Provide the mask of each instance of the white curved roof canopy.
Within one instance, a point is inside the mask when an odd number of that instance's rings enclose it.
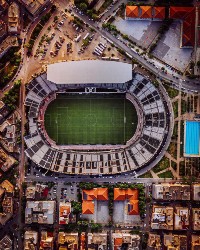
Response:
[[[47,66],[47,80],[48,80],[57,84],[83,84],[96,83],[94,84],[101,83],[124,83],[132,79],[132,65],[127,63],[117,62],[113,61],[91,60],[85,60],[83,61],[76,61],[64,62],[52,64]]]

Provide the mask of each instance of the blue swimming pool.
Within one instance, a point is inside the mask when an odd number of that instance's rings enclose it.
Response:
[[[200,149],[199,151],[200,145],[200,122],[198,121],[186,121],[185,124],[185,141],[184,150],[186,155],[197,155],[197,157],[200,153]]]

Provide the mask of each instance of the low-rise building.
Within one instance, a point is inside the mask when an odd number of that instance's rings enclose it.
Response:
[[[86,248],[86,236],[85,232],[82,232],[80,236],[80,250],[85,250]]]
[[[53,233],[49,233],[46,231],[42,231],[41,234],[40,249],[41,250],[53,250],[54,248],[54,242]]]
[[[8,32],[14,33],[18,33],[20,28],[20,13],[19,6],[14,2],[9,6],[8,11]]]
[[[192,194],[193,200],[198,201],[200,201],[200,184],[193,184],[192,187]]]
[[[60,202],[59,207],[59,224],[68,224],[69,222],[69,218],[71,211],[71,203],[69,202]]]
[[[114,188],[114,199],[113,218],[113,222],[117,224],[122,224],[129,225],[140,221],[139,205],[138,194],[138,190],[136,189],[129,189],[131,188],[126,189]]]
[[[0,123],[0,138],[2,146],[9,152],[13,152],[16,150],[17,152],[16,141],[16,127],[18,122],[20,118],[20,117],[19,113],[16,111],[10,115],[1,125]]]
[[[0,250],[12,250],[13,248],[12,247],[12,243],[13,245],[11,238],[7,235],[3,237],[0,241]]]
[[[95,249],[107,250],[107,233],[88,233],[88,250],[97,250]]]
[[[82,190],[82,217],[89,220],[93,220],[94,222],[101,223],[108,223],[109,219],[108,200],[108,188],[94,188],[90,190]],[[98,209],[98,207],[100,207],[103,209]]]
[[[190,185],[178,184],[163,183],[161,184],[153,184],[152,189],[152,196],[154,199],[163,200],[190,200]]]
[[[174,212],[174,229],[177,230],[187,230],[189,227],[189,209],[186,207],[175,207]]]
[[[126,249],[130,249],[139,250],[140,240],[140,236],[138,235],[133,235],[128,232],[117,232],[112,234],[112,240],[113,250],[123,249],[122,248],[122,246],[126,246]]]
[[[151,233],[149,234],[148,243],[148,249],[151,250],[161,250],[161,240],[160,235],[155,234]]]
[[[3,197],[2,203],[2,207],[3,211],[4,212],[0,213],[0,224],[4,225],[12,216],[13,214],[13,199],[14,187],[8,180],[4,180],[0,185],[1,193],[1,197]]]
[[[44,1],[46,0],[20,0],[20,2],[22,2],[30,13],[34,16],[38,15],[38,14],[44,10],[44,6],[50,2],[49,0]]]
[[[174,208],[169,206],[162,206],[154,205],[152,209],[151,227],[153,229],[158,229],[173,230],[173,222]]]
[[[39,248],[37,247],[38,241],[38,232],[34,231],[26,231],[24,234],[24,250],[36,250]]]
[[[187,236],[183,235],[168,234],[164,234],[164,246],[165,246],[167,250],[187,250]]]
[[[3,12],[6,8],[7,10],[8,4],[6,1],[7,0],[0,0],[0,14],[2,10]]]
[[[45,224],[53,224],[55,219],[55,209],[56,205],[55,201],[27,201],[26,205],[25,214],[25,223],[28,224],[34,223]]]
[[[6,192],[13,193],[14,191],[14,187],[8,180],[4,180],[0,185],[3,189],[5,189]]]
[[[0,124],[3,123],[3,122],[9,114],[10,112],[8,108],[4,103],[5,102],[0,101]],[[2,49],[2,44],[4,44],[4,41],[7,39],[3,39],[5,40],[0,44],[0,59],[2,56],[2,54],[6,53],[4,52],[5,50],[4,45]]]
[[[35,197],[36,187],[34,186],[30,186],[26,188],[26,198],[29,199],[35,199]]]
[[[78,237],[78,233],[71,233],[59,232],[58,237],[59,250],[78,250],[78,241],[79,241]],[[81,249],[84,250],[84,249],[85,248]]]
[[[6,23],[2,20],[0,18],[0,38],[4,36],[5,34],[6,36],[7,30]]]
[[[35,184],[37,185],[32,186],[32,185],[27,187],[26,190],[26,198],[29,199],[36,199],[41,198],[42,195],[45,190],[48,189],[47,185],[42,184],[38,183]]]
[[[192,239],[191,243],[192,249],[190,250],[199,250],[200,248],[200,235],[192,235]]]
[[[192,209],[193,219],[193,230],[200,230],[200,208],[194,208]]]
[[[1,147],[0,149],[0,169],[4,172],[5,172],[11,168],[14,164],[16,160],[11,156],[6,153]]]

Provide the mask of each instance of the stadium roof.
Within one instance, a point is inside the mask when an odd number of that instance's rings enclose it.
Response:
[[[185,130],[184,139],[184,156],[187,157],[200,157],[200,122],[198,121],[186,121],[185,123],[185,127],[184,132]]]
[[[109,83],[123,83],[128,81],[132,79],[132,65],[127,63],[117,62],[112,61],[92,60],[86,60],[82,61],[76,61],[64,62],[52,64],[47,66],[47,80],[51,81],[57,84],[88,84],[92,83],[96,84]]]

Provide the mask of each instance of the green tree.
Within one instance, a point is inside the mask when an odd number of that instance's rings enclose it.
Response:
[[[80,4],[80,9],[84,11],[87,10],[87,4],[83,2],[81,3]]]

